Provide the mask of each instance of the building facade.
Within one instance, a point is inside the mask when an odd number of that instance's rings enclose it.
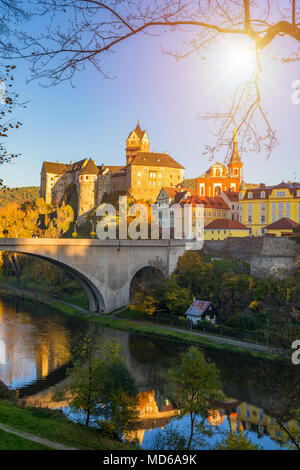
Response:
[[[283,182],[275,186],[266,186],[262,184],[246,189],[242,186],[240,189],[240,202],[242,209],[242,223],[250,228],[250,235],[255,236],[262,236],[266,234],[266,227],[283,218],[284,217],[288,218],[297,223],[300,223],[300,183],[294,182]]]
[[[229,163],[227,167],[219,162],[218,162],[213,165],[204,173],[196,179],[197,194],[202,197],[209,197],[220,196],[222,192],[226,192],[230,190],[237,193],[243,180],[243,165],[238,150],[237,132],[235,128],[234,132],[233,143],[233,151]]]
[[[105,166],[104,164],[97,166],[94,160],[86,158],[77,162],[72,161],[68,164],[58,162],[44,162],[41,171],[40,193],[47,204],[59,203],[64,199],[71,202],[78,217],[84,216],[95,207],[100,204],[104,196],[114,193],[121,193],[131,195],[136,200],[141,200],[154,203],[162,187],[175,187],[184,180],[184,167],[178,163],[167,153],[149,152],[150,143],[146,131],[141,129],[138,123],[135,129],[130,133],[126,142],[126,166]]]

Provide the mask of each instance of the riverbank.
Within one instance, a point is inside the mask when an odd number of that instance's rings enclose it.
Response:
[[[173,327],[164,326],[149,322],[142,322],[115,317],[110,314],[101,315],[90,312],[68,302],[43,296],[36,297],[34,293],[23,289],[19,289],[6,284],[0,283],[0,295],[12,297],[16,297],[36,303],[41,303],[55,310],[64,315],[75,317],[88,321],[100,324],[102,326],[118,330],[130,332],[158,338],[165,339],[188,344],[195,344],[203,347],[216,349],[246,355],[271,359],[276,359],[276,356],[265,347],[245,342],[203,333],[193,332]]]
[[[14,445],[14,442],[29,439],[28,448],[39,446],[47,448],[52,448],[90,450],[131,450],[136,448],[132,445],[106,438],[101,433],[95,429],[76,424],[66,418],[61,411],[35,408],[21,408],[8,401],[0,400],[0,429],[8,435],[11,434],[15,437],[7,438],[9,445]],[[35,441],[31,440],[31,436],[35,438]],[[23,445],[27,444],[23,442]]]

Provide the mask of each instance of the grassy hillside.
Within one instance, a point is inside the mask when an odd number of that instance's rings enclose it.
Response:
[[[7,188],[0,188],[0,207],[4,207],[10,203],[15,202],[21,204],[27,201],[31,201],[35,200],[40,197],[39,192],[39,187],[35,186],[30,187]]]

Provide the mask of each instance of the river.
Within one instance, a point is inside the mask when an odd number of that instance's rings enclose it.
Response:
[[[81,336],[88,328],[88,321],[66,317],[49,307],[35,304],[19,299],[0,297],[0,380],[12,389],[18,389],[20,398],[49,404],[55,385],[62,384],[72,355],[72,351]],[[285,447],[287,438],[272,417],[270,411],[271,395],[262,387],[257,384],[261,369],[261,359],[210,349],[205,349],[206,360],[215,362],[220,372],[224,392],[226,396],[224,402],[210,412],[208,420],[215,431],[210,443],[219,439],[220,431],[240,429],[248,435],[252,441],[267,449],[280,449]],[[129,368],[136,381],[139,392],[139,410],[142,427],[126,438],[136,439],[144,449],[152,449],[160,431],[173,425],[186,428],[186,418],[176,419],[178,412],[165,395],[161,377],[174,362],[180,353],[188,347],[174,342],[105,328],[99,326],[99,334],[107,339],[116,338],[120,341],[122,353]],[[61,404],[67,413],[68,408]],[[54,408],[60,405],[51,404]]]

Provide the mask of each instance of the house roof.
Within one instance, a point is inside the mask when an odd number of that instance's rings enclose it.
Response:
[[[297,194],[297,190],[300,190],[300,183],[296,182],[289,182],[287,183],[283,182],[279,183],[281,184],[271,186],[267,186],[263,184],[261,184],[257,187],[249,188],[247,188],[244,194],[243,199],[248,199],[248,193],[251,192],[253,193],[253,199],[268,199],[274,189],[288,189],[290,193],[294,198]],[[265,192],[265,197],[260,193]]]
[[[192,206],[196,206],[196,204],[201,204],[203,205],[205,209],[218,209],[229,210],[229,207],[221,197],[201,197],[196,195],[196,196],[192,194],[191,196],[185,196],[185,192],[181,192],[183,193],[178,193],[175,197],[175,203],[179,203],[180,205],[191,204]]]
[[[98,175],[99,171],[99,170],[95,163],[92,159],[89,159],[87,163],[82,168],[80,171],[80,174],[93,174]]]
[[[231,191],[233,190],[229,190],[227,191],[223,191],[224,193],[231,202],[238,202],[239,200],[239,193],[237,192]]]
[[[62,174],[68,171],[77,171],[81,169],[87,161],[87,159],[86,158],[74,163],[67,164],[56,162],[43,162],[44,167],[46,172],[48,173],[57,174]]]
[[[185,179],[176,187],[183,188],[191,188],[195,190],[197,189],[197,183],[196,178],[191,178],[189,179]]]
[[[208,308],[208,307],[212,305],[212,302],[209,301],[195,300],[190,306],[185,313],[186,316],[190,316],[201,317],[203,314]]]
[[[184,167],[175,161],[171,156],[166,153],[143,152],[139,152],[133,159],[129,164],[129,166],[131,165],[150,166],[169,167],[181,169],[184,169]]]
[[[204,229],[207,230],[221,229],[226,230],[226,229],[233,230],[245,230],[249,231],[249,228],[244,225],[240,222],[235,220],[227,219],[223,218],[225,219],[217,219],[206,225]]]
[[[299,227],[299,224],[295,222],[289,218],[285,217],[282,218],[266,227],[267,230],[293,230]]]
[[[102,166],[98,166],[99,170],[102,172],[106,170],[108,170],[112,173],[118,172],[120,170],[124,168],[124,166],[110,166],[100,165]]]
[[[127,141],[132,133],[133,132],[135,132],[139,139],[141,140],[145,134],[146,132],[146,131],[141,129],[139,122],[138,121],[136,128],[132,131],[131,131],[129,135]]]
[[[176,194],[181,192],[182,190],[179,188],[177,188],[163,187],[161,191],[162,191],[163,189],[169,198],[173,198],[177,195]]]

